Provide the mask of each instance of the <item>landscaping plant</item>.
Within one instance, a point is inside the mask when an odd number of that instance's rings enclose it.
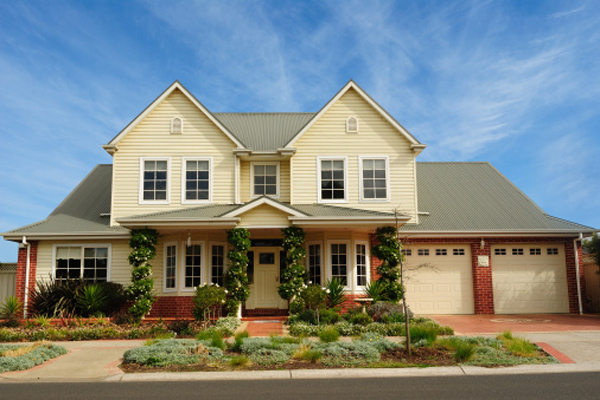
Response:
[[[5,320],[3,325],[9,327],[15,327],[19,326],[19,318],[22,311],[22,303],[14,296],[9,296],[0,308],[0,318],[3,318]]]
[[[247,272],[248,262],[248,258],[247,253],[251,245],[250,236],[250,232],[244,228],[236,228],[228,231],[228,243],[233,247],[227,254],[229,262],[229,267],[225,277],[225,287],[227,290],[226,308],[229,315],[235,315],[239,310],[240,304],[248,299],[249,295],[249,284]]]
[[[344,285],[340,279],[336,278],[331,279],[333,280],[327,280],[325,284],[326,291],[327,295],[327,306],[331,308],[335,308],[340,306],[344,303],[345,299],[344,294]]]
[[[300,261],[305,257],[306,253],[304,244],[305,240],[305,234],[302,228],[295,226],[290,226],[282,229],[283,238],[282,247],[286,254],[286,266],[281,273],[278,291],[281,298],[289,301],[299,294],[304,286],[306,281],[306,268]]]
[[[226,289],[222,288],[215,284],[204,284],[197,287],[195,291],[195,294],[192,300],[193,304],[193,313],[196,320],[201,321],[210,321],[210,312],[217,307],[221,307],[225,303],[227,294]]]
[[[156,245],[158,241],[158,232],[153,229],[140,229],[136,230],[132,230],[129,242],[129,245],[132,250],[127,259],[132,266],[131,285],[126,289],[130,299],[133,303],[129,309],[130,314],[139,322],[150,311],[155,300],[153,293],[153,288],[154,282],[152,277],[152,267],[148,262],[154,258],[156,254]]]

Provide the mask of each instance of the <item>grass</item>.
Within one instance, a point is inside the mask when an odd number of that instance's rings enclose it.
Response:
[[[533,357],[538,350],[537,346],[522,338],[514,337],[510,331],[505,331],[496,338],[501,341],[506,349],[513,355],[519,357]]]

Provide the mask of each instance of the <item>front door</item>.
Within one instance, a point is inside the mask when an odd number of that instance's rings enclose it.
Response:
[[[279,285],[279,248],[264,248],[258,247],[254,249],[254,266],[253,283],[250,292],[250,297],[247,303],[247,308],[278,308],[280,299],[277,289]]]

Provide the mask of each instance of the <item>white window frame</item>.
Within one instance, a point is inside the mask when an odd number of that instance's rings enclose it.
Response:
[[[193,292],[196,287],[186,287],[185,283],[186,275],[186,265],[187,267],[186,258],[187,242],[181,242],[181,257],[180,288],[180,292]],[[199,245],[201,248],[201,274],[200,285],[207,283],[207,258],[205,242],[203,241],[192,241],[190,245]]]
[[[170,128],[170,133],[173,134],[182,134],[183,132],[183,126],[184,128],[183,120],[184,119],[179,116],[176,116],[171,119]],[[180,129],[179,131],[175,131],[175,126],[174,128],[175,122],[175,120],[179,120],[180,122]]]
[[[140,157],[139,188],[139,205],[146,204],[170,204],[170,198],[171,176],[171,157]],[[166,196],[166,200],[146,200],[143,198],[144,192],[144,167],[146,161],[167,161],[167,175]]]
[[[264,166],[271,165],[276,165],[276,195],[263,195],[272,198],[280,198],[280,162],[260,162],[256,161],[250,163],[250,196],[253,198],[264,196],[255,194],[254,169],[255,166],[259,166],[264,165]]]
[[[213,157],[182,157],[181,191],[181,204],[203,204],[212,203],[213,179]],[[208,199],[204,200],[189,200],[186,198],[187,168],[187,161],[208,161],[209,182],[208,193]]]
[[[348,184],[348,157],[344,156],[323,156],[321,157],[317,157],[317,181],[318,199],[318,203],[348,203],[348,195],[349,191]],[[321,169],[322,161],[339,161],[341,160],[344,164],[344,199],[322,199],[321,173]]]
[[[306,243],[306,255],[305,259],[306,265],[306,271],[309,278],[310,278],[310,246],[318,245],[320,246],[319,261],[320,271],[320,275],[321,281],[320,286],[323,288],[326,280],[325,277],[325,267],[323,263],[324,251],[323,241],[311,241]],[[315,282],[312,283],[315,284]]]
[[[354,116],[349,116],[346,120],[346,132],[349,133],[358,133],[359,131],[359,126],[358,119]],[[355,124],[356,128],[355,129],[351,129],[351,123],[352,119]]]
[[[390,156],[384,155],[375,155],[371,156],[358,156],[359,172],[359,198],[361,203],[385,203],[391,201],[390,184],[389,157]],[[386,182],[386,198],[364,198],[364,193],[363,162],[366,160],[384,160],[385,164]]]
[[[209,271],[208,278],[208,282],[212,282],[213,275],[212,274],[212,268],[213,246],[223,246],[224,251],[223,256],[223,279],[225,279],[225,276],[228,270],[227,257],[228,247],[228,243],[224,242],[209,242],[208,246],[210,250],[209,258],[207,267]]]
[[[334,277],[332,271],[332,255],[331,246],[334,244],[346,244],[346,284],[344,287],[344,291],[352,291],[354,275],[352,272],[355,263],[353,258],[354,252],[352,248],[352,240],[327,240],[327,267],[329,278],[331,281]]]
[[[180,262],[178,244],[177,242],[168,242],[164,244],[163,269],[163,292],[165,293],[176,292],[178,288],[178,276],[180,268],[179,267]],[[174,288],[167,288],[166,284],[167,270],[167,248],[175,245],[175,274],[174,278],[175,286]]]
[[[63,244],[54,244],[52,251],[52,262],[51,277],[52,281],[56,281],[56,274],[57,248],[62,247],[81,247],[81,259],[80,274],[80,278],[83,278],[84,264],[84,252],[85,248],[107,248],[107,273],[106,282],[111,282],[111,275],[112,245],[104,243],[90,243],[92,244],[84,243],[67,243]]]
[[[353,284],[355,285],[355,289],[364,289],[370,283],[371,279],[371,275],[370,250],[369,248],[370,246],[368,241],[356,240],[353,245],[354,251],[354,259],[353,257],[354,265],[351,271],[354,271]],[[358,285],[358,265],[356,262],[356,255],[357,257],[356,246],[359,245],[365,245],[365,257],[366,279],[366,285]]]

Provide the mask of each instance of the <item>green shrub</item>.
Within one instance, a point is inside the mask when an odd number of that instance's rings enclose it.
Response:
[[[273,349],[269,348],[262,348],[254,352],[249,355],[249,359],[253,362],[260,365],[266,366],[270,366],[287,362],[290,358],[290,355],[280,350]]]
[[[104,310],[108,301],[108,298],[103,289],[99,284],[84,285],[77,300],[77,307],[80,315],[84,317],[90,317],[102,315],[102,310]]]
[[[360,341],[353,342],[315,343],[314,348],[322,353],[322,363],[326,365],[333,366],[355,365],[379,361],[380,357],[380,353],[377,349],[366,342]]]
[[[344,290],[344,285],[341,280],[334,278],[332,280],[328,280],[325,284],[325,291],[327,295],[326,301],[327,307],[332,308],[338,307],[342,305],[345,301]]]
[[[333,326],[326,326],[319,329],[318,333],[319,339],[320,337],[321,342],[329,343],[330,342],[337,342],[339,339],[340,334],[338,330]]]
[[[14,296],[9,296],[4,303],[0,308],[0,317],[5,319],[4,326],[11,327],[16,327],[20,325],[19,322],[20,314],[22,310],[22,303]]]
[[[464,341],[457,341],[455,348],[455,352],[453,358],[458,362],[465,362],[470,360],[474,356],[476,347],[475,344]]]
[[[392,342],[383,336],[372,332],[367,332],[362,335],[359,339],[359,341],[367,342],[370,345],[376,348],[380,352],[378,353],[383,353],[390,350],[403,347],[398,343]]]
[[[239,333],[235,335],[234,341],[231,347],[231,350],[235,352],[241,352],[241,348],[243,343],[245,339],[249,337],[249,334],[247,330],[244,331]]]
[[[502,342],[507,351],[511,354],[518,357],[531,357],[535,355],[537,351],[537,347],[533,344],[527,340],[519,337],[514,337],[510,331],[506,331],[497,337]]]
[[[195,340],[182,340],[169,339],[165,340],[159,340],[149,346],[145,346],[128,350],[123,354],[124,363],[134,363],[142,365],[164,366],[171,365],[188,365],[197,363],[202,360],[218,360],[223,358],[223,353],[221,349],[210,346],[209,343]]]
[[[315,363],[320,360],[322,356],[321,352],[312,348],[310,345],[306,344],[300,347],[293,355],[292,358],[307,361],[313,363]]]
[[[436,340],[437,336],[437,328],[433,326],[429,325],[411,325],[410,328],[410,333],[411,343],[418,343],[424,341],[427,345],[431,345]]]
[[[373,302],[378,302],[383,300],[384,287],[379,280],[370,281],[366,286],[364,290],[366,297],[373,299]]]
[[[228,362],[229,365],[233,367],[242,367],[246,366],[250,364],[250,360],[244,355],[239,355],[231,358]]]
[[[370,315],[359,310],[360,311],[355,311],[347,314],[347,315],[346,319],[350,322],[354,324],[361,325],[365,326],[373,322],[373,320]]]
[[[215,327],[222,332],[224,336],[230,336],[234,334],[234,333],[241,324],[241,322],[235,315],[230,317],[223,317],[218,319],[215,324]]]
[[[193,313],[196,320],[201,321],[205,321],[209,320],[209,313],[211,309],[225,304],[226,298],[226,290],[218,285],[208,284],[204,284],[197,287],[192,301],[193,303]]]
[[[168,324],[168,330],[174,333],[179,336],[188,336],[193,334],[193,329],[189,320],[174,320]]]
[[[307,286],[301,291],[300,296],[304,301],[306,308],[311,310],[324,309],[326,305],[327,294],[325,290],[321,286],[316,284],[312,284]]]
[[[289,313],[292,315],[296,315],[301,313],[305,311],[306,309],[306,305],[301,297],[297,297],[290,303],[289,308]]]
[[[319,318],[320,324],[325,325],[334,324],[342,320],[342,318],[339,313],[338,313],[333,309],[321,309],[323,310],[319,310]]]
[[[299,336],[303,337],[310,336],[317,336],[318,326],[308,324],[304,322],[298,322],[289,326],[288,331],[290,335],[295,336]]]
[[[51,344],[37,343],[29,346],[0,345],[0,373],[9,371],[13,371],[29,369],[46,361],[56,357],[67,353],[65,348]],[[15,353],[15,356],[10,355],[11,351]]]
[[[300,320],[304,322],[306,322],[313,325],[317,325],[317,319],[316,312],[313,310],[308,309],[298,315]]]

